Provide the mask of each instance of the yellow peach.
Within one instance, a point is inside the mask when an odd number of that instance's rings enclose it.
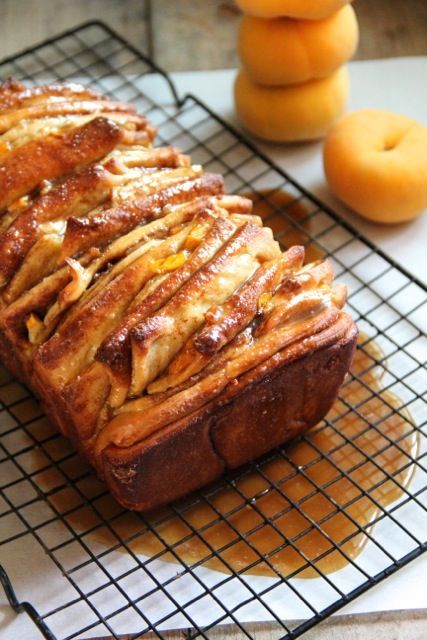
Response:
[[[342,7],[351,2],[351,0],[236,0],[237,4],[245,14],[265,18],[286,17],[317,20],[322,19],[331,15]]]
[[[271,87],[255,84],[242,69],[239,73],[235,83],[235,101],[236,111],[243,127],[256,136],[270,141],[287,142],[316,139],[324,136],[331,125],[344,110],[348,94],[348,73],[344,66],[337,71],[325,78],[295,85],[280,87]]]
[[[268,19],[246,16],[242,19],[239,36],[239,51],[242,64],[248,75],[254,82],[267,85],[281,85],[304,82],[329,75],[350,59],[356,50],[358,41],[358,25],[356,16],[352,7],[348,5],[329,17],[322,20],[311,21],[286,18]]]
[[[398,223],[410,220],[427,207],[427,128],[406,116],[380,110],[368,109],[351,113],[338,121],[330,130],[325,141],[323,154],[325,174],[330,187],[337,197],[361,215],[371,220],[382,223]]]

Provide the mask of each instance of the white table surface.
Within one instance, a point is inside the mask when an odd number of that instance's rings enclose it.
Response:
[[[289,145],[265,143],[250,137],[258,148],[305,187],[340,214],[356,228],[386,253],[423,282],[427,282],[427,259],[425,253],[425,245],[427,241],[427,211],[409,223],[395,225],[379,225],[365,220],[340,203],[329,190],[324,177],[321,156],[322,142]],[[351,91],[348,111],[364,108],[376,108],[401,113],[427,125],[427,56],[370,61],[350,62]],[[171,74],[180,94],[193,93],[206,102],[213,110],[239,129],[239,124],[235,116],[232,99],[232,87],[236,72],[232,70],[185,72]]]

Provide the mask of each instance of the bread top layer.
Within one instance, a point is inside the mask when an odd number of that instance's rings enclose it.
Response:
[[[332,285],[333,274],[328,260],[303,266],[304,248],[294,246],[283,254],[272,234],[251,211],[252,203],[244,197],[225,195],[222,177],[205,172],[174,147],[153,148],[154,128],[128,104],[115,102],[77,84],[54,84],[30,89],[10,80],[0,87],[0,326],[4,341],[17,356],[21,373],[44,398],[47,408],[66,433],[82,441],[95,456],[111,445],[127,447],[211,401],[247,373],[276,354],[332,329],[338,337],[346,322],[341,310],[345,301],[345,288]]]

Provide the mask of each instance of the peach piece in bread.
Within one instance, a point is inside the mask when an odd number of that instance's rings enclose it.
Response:
[[[239,36],[239,52],[242,64],[251,80],[260,84],[271,85],[282,85],[305,82],[312,79],[325,77],[335,71],[352,57],[358,45],[358,25],[356,16],[352,7],[348,5],[329,17],[322,20],[311,21],[286,18],[268,19],[246,16],[242,19]]]
[[[290,142],[322,138],[331,125],[344,111],[348,95],[348,75],[346,67],[341,67],[338,71],[325,78],[295,85],[279,87],[267,87],[253,83],[244,70],[240,71],[235,81],[235,101],[236,111],[243,127],[256,136],[267,140],[279,142]]]
[[[325,174],[330,187],[337,197],[362,216],[379,223],[400,223],[412,219],[427,207],[427,127],[405,116],[381,110],[367,109],[354,112],[343,117],[330,130],[325,141],[323,155]]]
[[[285,16],[294,18],[320,20],[329,16],[351,2],[351,0],[235,0],[238,5],[245,14],[258,17],[269,18],[281,17]]]

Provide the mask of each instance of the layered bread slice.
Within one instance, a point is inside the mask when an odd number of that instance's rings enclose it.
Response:
[[[304,247],[291,247],[283,253],[272,234],[253,213],[250,199],[225,194],[222,177],[207,172],[173,147],[153,148],[154,128],[128,104],[116,102],[76,84],[57,84],[28,88],[10,79],[0,87],[0,346],[3,362],[36,391],[50,417],[94,465],[120,503],[132,509],[149,509],[168,502],[217,478],[226,468],[236,467],[291,439],[317,423],[331,407],[350,364],[357,335],[355,325],[343,310],[346,288],[335,284],[328,260],[304,264]]]

